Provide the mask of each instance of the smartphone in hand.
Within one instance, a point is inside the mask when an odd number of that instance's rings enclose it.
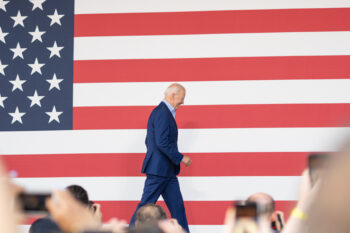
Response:
[[[243,201],[245,202],[239,202],[235,203],[236,216],[234,233],[253,233],[258,231],[258,222],[257,224],[258,218],[258,207],[257,203],[253,202]]]
[[[47,208],[46,207],[46,199],[50,197],[52,195],[49,193],[28,193],[24,192],[19,194],[17,198],[19,202],[20,205],[25,213],[30,214],[40,214],[48,212]]]

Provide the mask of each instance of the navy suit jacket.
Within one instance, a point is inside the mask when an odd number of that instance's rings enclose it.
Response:
[[[178,131],[176,122],[173,116],[168,108],[165,103],[161,102],[152,112],[148,120],[146,142],[147,152],[143,164],[142,169],[142,173],[161,176],[166,177],[172,177],[177,175],[180,171],[180,164],[183,158],[183,154],[179,153],[177,144],[178,136]]]

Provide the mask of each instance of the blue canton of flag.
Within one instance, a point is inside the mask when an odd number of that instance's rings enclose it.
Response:
[[[74,23],[74,0],[14,0],[8,1],[0,0],[0,131],[25,130],[49,130],[72,129],[73,81],[73,45]]]

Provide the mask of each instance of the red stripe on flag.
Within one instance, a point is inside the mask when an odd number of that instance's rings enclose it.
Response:
[[[183,59],[154,59],[108,60],[74,61],[74,83],[80,83],[111,82],[143,82],[184,81],[208,81],[241,80],[266,80],[307,79],[342,79],[350,77],[350,56],[298,56],[294,57],[257,57],[235,58],[205,58]]]
[[[19,178],[28,177],[85,177],[118,176],[142,176],[141,171],[144,154],[137,154],[132,153],[128,154],[75,154],[53,155],[3,155],[2,157],[9,170],[13,170],[17,172]],[[193,159],[192,165],[186,168],[182,166],[180,176],[299,176],[306,165],[306,158],[308,153],[304,152],[258,152],[254,153],[185,153]]]
[[[177,112],[176,119],[179,128],[185,129],[200,128],[260,128],[283,127],[339,127],[348,125],[345,121],[350,114],[350,104],[273,104],[269,105],[219,105],[197,106],[182,106]],[[116,106],[114,107],[75,107],[73,110],[73,129],[147,129],[147,120],[154,106]]]
[[[227,208],[232,205],[233,201],[185,201],[185,205],[186,213],[189,225],[224,225],[224,219]],[[136,201],[97,201],[95,202],[101,204],[101,209],[103,216],[103,221],[105,222],[114,217],[124,220],[128,222],[130,221],[132,215],[136,209],[138,202]],[[289,217],[289,213],[296,204],[296,201],[276,201],[276,210],[283,211],[286,219]],[[157,204],[163,206],[170,217],[170,214],[163,201],[159,201]],[[37,218],[30,218],[27,223],[30,224]]]
[[[165,35],[188,34],[207,34],[230,33],[248,33],[271,32],[294,32],[317,31],[346,31],[350,30],[350,8],[331,8],[329,9],[289,9],[267,10],[250,10],[228,11],[183,12],[149,13],[129,13],[107,14],[89,14],[75,15],[75,37],[98,36],[115,36],[138,35]]]

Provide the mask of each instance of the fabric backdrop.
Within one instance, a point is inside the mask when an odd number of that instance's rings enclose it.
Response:
[[[348,129],[350,110],[350,2],[346,0],[237,0],[176,0],[61,0],[0,0],[0,152],[16,182],[33,191],[59,189],[72,184],[79,184],[88,190],[91,199],[101,204],[105,221],[114,216],[129,220],[140,198],[145,178],[140,172],[146,148],[144,144],[147,120],[151,111],[162,99],[164,90],[171,82],[180,82],[187,90],[185,104],[175,113],[179,129],[179,150],[193,159],[193,164],[187,168],[183,167],[179,178],[192,233],[206,233],[221,232],[225,209],[235,200],[241,200],[256,192],[267,192],[277,200],[277,208],[288,213],[297,199],[300,175],[306,164],[306,155],[311,152],[331,152],[336,150],[340,139]]]

